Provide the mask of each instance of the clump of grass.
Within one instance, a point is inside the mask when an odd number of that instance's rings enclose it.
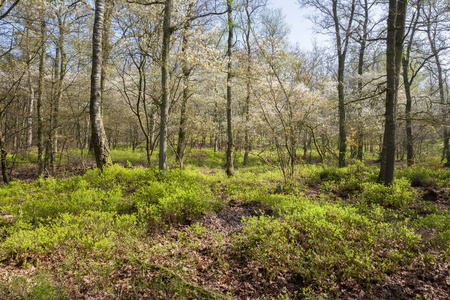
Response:
[[[49,279],[47,274],[42,273],[34,278],[29,279],[29,278],[22,276],[15,276],[6,282],[0,282],[0,299],[6,299],[31,300],[55,300],[70,299],[67,291],[59,285]]]

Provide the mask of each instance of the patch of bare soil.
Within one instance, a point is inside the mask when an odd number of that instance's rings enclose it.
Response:
[[[422,200],[431,202],[440,208],[449,209],[450,209],[450,189],[446,188],[441,188],[434,186],[428,186],[424,187],[417,187],[418,192]]]

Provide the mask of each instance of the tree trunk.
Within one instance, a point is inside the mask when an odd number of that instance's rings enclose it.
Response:
[[[435,62],[437,69],[438,87],[439,93],[439,97],[443,119],[443,136],[444,140],[443,155],[442,159],[446,161],[445,166],[450,167],[450,144],[449,146],[450,136],[448,122],[448,104],[445,100],[445,90],[444,83],[445,81],[443,73],[441,60],[439,55],[439,51],[436,46],[436,39],[437,41],[436,32],[436,28],[432,33],[431,7],[428,15],[426,16],[427,34],[428,39],[432,53],[434,57]]]
[[[250,129],[249,131],[250,123],[250,113],[251,91],[251,65],[252,55],[250,39],[251,31],[252,30],[251,17],[249,9],[249,1],[247,0],[245,4],[245,9],[247,20],[247,26],[245,34],[245,41],[247,53],[247,64],[246,93],[246,98],[244,111],[245,117],[244,147],[245,152],[244,153],[243,165],[246,166],[249,162],[249,153],[251,149],[250,134]]]
[[[103,107],[105,95],[106,68],[108,60],[110,55],[111,49],[110,40],[111,22],[114,5],[109,1],[105,2],[104,23],[102,30],[102,57],[101,80],[101,108],[100,106],[102,116],[103,118]]]
[[[411,114],[412,105],[411,86],[409,79],[408,71],[409,67],[409,57],[408,53],[402,58],[403,70],[403,78],[406,100],[405,113],[406,123],[405,121],[406,133],[406,141],[407,163],[408,166],[412,166],[414,162],[413,141],[412,127]]]
[[[101,80],[102,58],[102,42],[103,26],[105,6],[105,0],[96,0],[95,15],[93,31],[93,44],[92,65],[91,84],[90,107],[90,116],[92,135],[92,143],[96,160],[97,167],[102,169],[106,166],[112,164],[106,135],[101,114],[101,101],[102,97],[101,92]]]
[[[347,51],[351,33],[351,26],[352,26],[355,9],[355,0],[351,1],[350,16],[345,32],[344,39],[342,39],[341,32],[341,26],[338,11],[338,0],[333,0],[332,5],[332,12],[335,30],[336,45],[338,60],[338,66],[337,79],[338,83],[337,87],[338,91],[338,104],[339,126],[339,156],[338,160],[339,167],[345,167],[346,163],[346,141],[347,137],[346,132],[346,124],[345,101],[344,86],[345,64]]]
[[[233,152],[234,154],[234,143],[232,129],[232,65],[232,54],[233,34],[234,26],[232,16],[232,4],[233,0],[227,0],[228,34],[228,40],[227,57],[228,61],[227,68],[227,102],[226,106],[227,122],[227,136],[228,144],[227,142],[226,163],[226,172],[228,176],[234,176]]]
[[[31,71],[29,67],[28,68],[27,82],[28,86],[30,95],[29,98],[28,106],[27,127],[27,151],[31,152],[33,143],[33,118],[35,99],[35,94],[33,86],[31,80]],[[28,55],[28,61],[30,60],[29,53]]]
[[[184,85],[181,105],[180,118],[178,139],[177,150],[176,156],[179,163],[180,169],[184,169],[184,155],[186,146],[186,142],[187,108],[187,103],[191,95],[190,88],[190,79],[189,79],[191,71],[186,60],[185,54],[187,46],[189,40],[188,31],[190,27],[190,21],[187,21],[184,27],[183,39],[182,56],[182,65],[183,81]],[[193,4],[190,4],[188,11],[187,17],[190,18],[191,16],[191,11]]]
[[[9,182],[9,178],[7,172],[7,164],[6,162],[7,152],[5,148],[3,136],[3,131],[0,125],[0,159],[2,178],[4,183],[8,184]],[[1,125],[1,121],[0,123]]]
[[[344,81],[344,70],[345,58],[340,54],[338,61],[339,61],[338,74],[338,100],[339,122],[339,168],[345,167],[346,163],[346,124],[345,107],[344,84],[343,79]]]
[[[418,1],[414,20],[411,22],[409,31],[410,33],[407,48],[404,55],[402,56],[403,78],[406,99],[405,114],[406,121],[405,125],[406,133],[406,145],[407,165],[412,166],[414,162],[413,133],[412,132],[412,122],[411,115],[412,105],[411,86],[415,75],[413,74],[411,80],[409,76],[410,60],[410,56],[415,33],[416,32],[421,9],[421,1]]]
[[[358,74],[360,77],[358,81],[358,92],[361,98],[362,94],[363,84],[361,76],[363,75],[364,69],[364,65],[365,53],[368,35],[368,30],[369,12],[369,8],[368,1],[364,0],[364,7],[363,5],[364,12],[364,16],[363,29],[362,27],[363,34],[362,38],[360,42],[359,56],[358,65]],[[362,124],[358,123],[357,136],[357,151],[356,156],[358,160],[362,161],[363,157],[363,153],[364,147],[363,149],[364,139],[364,132]],[[361,116],[361,112],[359,109],[359,113]]]
[[[389,0],[389,13],[387,23],[387,38],[386,61],[387,83],[386,99],[385,106],[386,110],[385,115],[385,128],[383,140],[383,146],[379,178],[386,185],[390,185],[394,183],[395,160],[397,105],[397,97],[401,59],[403,50],[403,43],[407,5],[407,0]]]
[[[44,13],[41,17],[40,34],[41,50],[39,64],[39,70],[37,98],[37,118],[38,152],[37,160],[38,162],[38,175],[43,176],[44,171],[45,167],[44,154],[44,137],[43,132],[44,128],[43,109],[43,100],[44,78],[44,73],[46,54],[46,23]]]
[[[26,27],[26,39],[27,43],[26,48],[26,55],[28,64],[27,69],[27,83],[29,91],[28,114],[26,120],[27,124],[26,139],[26,143],[27,151],[30,152],[32,151],[33,133],[33,117],[35,101],[35,91],[32,83],[31,74],[31,65],[32,61],[31,50],[29,49],[30,45],[30,37],[31,25],[29,20],[25,21]]]
[[[59,123],[59,109],[62,96],[62,86],[64,78],[65,73],[65,69],[64,34],[65,34],[64,29],[65,24],[63,24],[62,15],[62,9],[60,8],[57,15],[59,32],[58,39],[56,47],[55,64],[55,76],[56,86],[52,106],[51,122],[50,135],[50,145],[49,149],[50,167],[52,175],[56,174],[55,173],[55,155],[58,151],[58,139],[57,139]]]
[[[168,119],[170,100],[169,73],[169,53],[170,49],[171,25],[171,20],[172,0],[166,0],[165,3],[164,13],[163,30],[162,55],[162,65],[161,69],[162,77],[161,81],[162,87],[162,97],[160,107],[161,114],[160,131],[160,140],[159,163],[159,169],[165,171],[167,170],[167,146],[168,124]]]

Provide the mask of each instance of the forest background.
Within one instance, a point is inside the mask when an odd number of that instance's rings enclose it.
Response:
[[[379,297],[408,298],[434,296],[444,299],[449,294],[450,279],[448,261],[450,235],[449,198],[450,159],[449,104],[449,2],[444,0],[387,1],[351,0],[297,0],[297,4],[314,12],[311,16],[316,32],[326,35],[330,42],[307,51],[288,43],[288,28],[279,9],[270,9],[265,0],[65,1],[39,1],[20,0],[2,2],[0,20],[0,147],[2,180],[0,206],[2,276],[6,298],[97,296],[101,297],[261,297]],[[78,250],[72,256],[66,252],[73,247]]]

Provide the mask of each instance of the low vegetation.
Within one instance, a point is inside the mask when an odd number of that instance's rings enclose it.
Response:
[[[165,172],[150,168],[136,167],[130,162],[108,168],[101,172],[97,169],[88,170],[86,174],[36,180],[29,182],[15,180],[0,187],[0,299],[81,299],[87,297],[98,299],[318,299],[447,299],[450,292],[450,213],[449,186],[450,170],[431,166],[399,167],[395,184],[387,187],[377,182],[377,167],[357,161],[342,169],[323,165],[298,165],[294,177],[287,183],[279,170],[252,161],[249,166],[239,167],[234,177],[228,178],[220,167],[224,157],[214,151],[189,149],[185,171],[176,169]]]

